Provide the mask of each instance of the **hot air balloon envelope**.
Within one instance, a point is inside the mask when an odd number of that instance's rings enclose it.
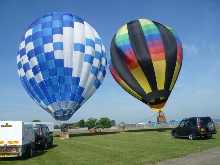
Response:
[[[19,47],[17,59],[19,77],[25,89],[32,99],[53,116],[56,120],[65,121],[71,118],[71,117],[92,95],[99,87],[103,81],[106,71],[106,56],[104,47],[101,39],[93,27],[79,17],[65,12],[55,12],[53,13],[49,13],[41,17],[31,24],[25,33]]]
[[[121,27],[117,32],[112,41],[110,50],[110,54],[111,58],[109,68],[112,75],[118,84],[122,86],[129,93],[146,104],[155,111],[158,112],[162,110],[173,88],[178,76],[182,63],[182,45],[180,40],[176,32],[172,28],[168,27],[156,22],[145,19],[140,19],[128,23]]]

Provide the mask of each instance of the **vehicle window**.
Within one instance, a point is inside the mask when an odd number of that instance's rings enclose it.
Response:
[[[190,121],[188,119],[186,122],[185,120],[185,125],[186,127],[190,127]]]
[[[46,127],[42,127],[42,131],[45,136],[46,133]]]
[[[49,128],[47,126],[46,131],[46,133],[49,133]]]
[[[202,117],[204,118],[200,118],[200,122],[201,126],[205,126],[207,123],[212,122],[212,119],[208,117]]]
[[[201,117],[199,120],[199,121],[202,127],[203,126],[204,126],[210,122],[212,122],[212,119],[209,117]]]
[[[204,126],[204,122],[201,118],[200,120],[200,125],[203,126]]]
[[[194,120],[193,120],[190,122],[191,126],[197,126],[197,122]]]
[[[34,130],[39,136],[40,132],[40,126],[36,125],[34,125]]]
[[[181,127],[185,127],[185,121],[181,121],[180,126]]]

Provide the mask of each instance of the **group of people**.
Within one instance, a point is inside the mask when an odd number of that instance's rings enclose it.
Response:
[[[157,118],[157,122],[160,123],[165,123],[166,121],[166,119],[164,113],[161,112],[161,110],[157,113],[159,114]]]

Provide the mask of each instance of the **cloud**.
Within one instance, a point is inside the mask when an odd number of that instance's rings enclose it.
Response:
[[[187,54],[192,56],[196,56],[198,54],[198,50],[195,45],[191,43],[192,44],[187,45],[183,44],[184,54]]]

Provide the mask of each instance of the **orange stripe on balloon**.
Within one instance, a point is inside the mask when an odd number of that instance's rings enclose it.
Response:
[[[128,65],[127,65],[130,70],[132,70],[140,66],[139,65],[139,64],[137,60],[134,61]]]
[[[110,67],[111,75],[112,73],[113,77],[116,81],[122,88],[133,96],[140,100],[143,98],[139,95],[125,83],[119,76],[112,65]]]
[[[180,66],[182,62],[182,59],[178,54],[177,57],[177,62]]]
[[[158,54],[153,54],[152,53],[151,58],[153,62],[155,61],[158,61],[165,60],[165,53],[160,53]]]
[[[113,66],[110,66],[110,70],[113,77],[116,81],[118,83],[120,83],[121,79],[115,70]]]

